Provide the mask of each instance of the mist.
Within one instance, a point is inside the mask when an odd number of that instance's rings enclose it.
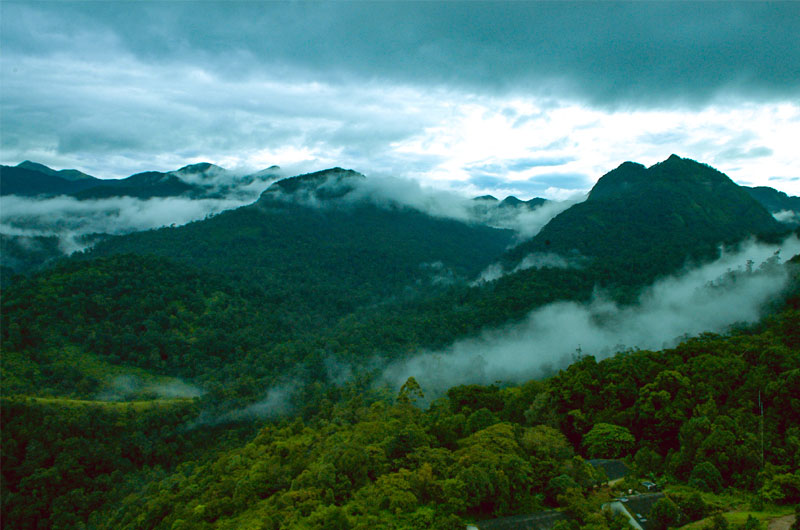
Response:
[[[541,268],[581,268],[583,259],[576,257],[566,258],[558,254],[549,252],[527,254],[512,270],[508,271],[503,267],[502,263],[494,263],[485,268],[476,280],[472,284],[473,286],[496,280],[505,275],[532,268],[540,269]]]
[[[128,401],[144,395],[153,395],[158,398],[167,399],[189,399],[202,396],[205,392],[198,387],[177,379],[161,383],[150,381],[146,381],[134,375],[123,375],[117,377],[102,391],[95,398],[101,401]]]
[[[780,222],[792,225],[796,225],[800,224],[800,213],[792,210],[784,210],[773,213],[773,217]]]
[[[173,225],[182,225],[230,209],[248,204],[257,198],[258,193],[249,193],[244,196],[208,199],[193,199],[186,197],[153,198],[145,200],[131,197],[117,197],[94,200],[80,200],[67,196],[60,196],[48,198],[31,198],[15,196],[0,196],[0,232],[7,235],[23,237],[58,236],[60,249],[66,254],[85,249],[89,244],[82,240],[83,236],[94,234],[118,235]]]
[[[533,310],[521,323],[487,331],[477,337],[458,341],[444,350],[423,352],[408,360],[391,364],[384,372],[383,381],[397,389],[411,376],[415,377],[427,393],[437,394],[455,385],[469,383],[489,384],[497,381],[518,382],[545,375],[570,363],[577,351],[601,359],[625,349],[661,349],[674,346],[685,338],[705,332],[726,332],[733,324],[757,322],[761,317],[765,305],[779,296],[789,280],[789,272],[780,263],[800,252],[800,241],[793,236],[780,245],[768,245],[749,242],[736,251],[722,250],[720,258],[713,262],[657,282],[645,290],[635,305],[619,306],[597,291],[590,303],[558,302]]]
[[[554,217],[571,206],[586,199],[588,195],[582,194],[565,201],[549,201],[532,208],[525,203],[515,206],[501,205],[500,201],[480,200],[451,191],[424,186],[416,180],[390,176],[362,178],[342,178],[337,174],[328,176],[323,183],[315,183],[313,188],[302,188],[289,194],[271,189],[272,198],[319,208],[353,205],[368,202],[382,208],[409,208],[437,218],[450,219],[466,223],[487,225],[492,227],[513,230],[517,235],[518,240],[524,240],[534,236]]]

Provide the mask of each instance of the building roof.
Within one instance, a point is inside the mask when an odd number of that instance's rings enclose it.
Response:
[[[609,480],[615,480],[626,476],[629,472],[629,470],[623,461],[612,459],[592,459],[586,461],[596,468],[604,469]]]
[[[615,511],[622,511],[628,518],[631,524],[635,528],[645,530],[651,527],[650,514],[655,504],[666,495],[662,491],[657,493],[641,494],[625,496],[611,503],[604,505],[603,508],[607,507]]]
[[[479,521],[467,527],[479,530],[549,530],[559,521],[567,519],[566,515],[561,512],[555,511],[546,511],[525,515],[521,515],[489,520]]]

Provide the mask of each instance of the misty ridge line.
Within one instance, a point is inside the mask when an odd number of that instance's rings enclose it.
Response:
[[[385,209],[408,208],[436,217],[472,224],[481,224],[514,231],[519,241],[532,237],[551,219],[574,204],[585,200],[585,196],[566,201],[550,201],[531,209],[526,206],[504,208],[448,191],[424,187],[417,181],[397,177],[351,178],[344,183],[331,175],[313,188],[287,193],[268,187],[265,192],[263,182],[232,190],[227,196],[219,198],[159,197],[144,199],[126,196],[97,199],[79,199],[66,195],[41,198],[10,195],[0,197],[0,233],[21,238],[58,237],[60,250],[66,255],[91,248],[92,242],[82,240],[85,236],[101,234],[120,235],[172,226],[180,226],[230,210],[251,205],[265,195],[277,200],[295,203],[314,208],[350,206],[366,202]],[[320,199],[319,194],[339,196],[334,199]]]
[[[298,204],[313,208],[326,208],[349,207],[367,203],[386,209],[409,208],[436,218],[448,219],[470,224],[483,224],[494,228],[507,229],[516,232],[518,240],[524,240],[534,236],[554,217],[571,206],[585,200],[589,194],[579,194],[567,200],[561,201],[549,200],[532,208],[528,206],[501,206],[500,201],[489,201],[463,195],[452,191],[428,187],[413,179],[391,176],[368,177],[350,170],[337,169],[320,172],[325,174],[306,185],[302,185],[288,192],[273,184],[262,196],[276,200]],[[293,178],[310,177],[311,174]]]

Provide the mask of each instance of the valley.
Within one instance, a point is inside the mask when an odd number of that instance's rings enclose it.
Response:
[[[648,530],[687,525],[733,509],[714,496],[731,495],[754,512],[786,515],[800,500],[800,401],[800,292],[794,198],[737,184],[706,164],[674,155],[650,168],[629,161],[603,175],[584,200],[558,201],[456,197],[339,168],[282,178],[275,168],[240,177],[212,164],[196,164],[171,172],[145,172],[123,183],[85,183],[94,177],[28,162],[0,170],[4,199],[85,205],[88,222],[121,197],[153,204],[237,200],[162,226],[84,231],[82,249],[69,254],[61,242],[77,229],[56,219],[23,233],[23,220],[3,213],[2,336],[2,524],[4,528],[459,528],[497,518],[554,509],[567,516],[557,529],[622,530],[626,523],[600,512],[600,505],[625,491],[608,489],[590,458],[623,458],[635,476],[668,484],[667,496]]]

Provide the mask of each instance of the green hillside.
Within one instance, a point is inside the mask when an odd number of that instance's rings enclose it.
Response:
[[[787,295],[772,300],[770,316],[754,326],[736,325],[728,335],[705,334],[663,351],[624,350],[601,361],[578,350],[570,366],[550,366],[548,378],[519,384],[463,385],[447,389],[421,389],[412,377],[399,391],[377,384],[386,364],[493,330],[511,330],[534,309],[556,302],[588,302],[600,285],[616,300],[630,300],[656,278],[717,256],[719,243],[734,243],[758,233],[774,238],[783,229],[759,203],[713,168],[674,156],[650,168],[627,162],[601,179],[587,200],[557,215],[537,236],[508,251],[512,232],[436,217],[389,202],[378,206],[355,193],[365,176],[339,168],[278,181],[254,204],[186,225],[108,238],[93,249],[4,284],[0,312],[2,528],[300,528],[463,528],[466,522],[549,509],[561,510],[569,520],[559,529],[624,530],[619,520],[599,514],[599,505],[614,494],[585,459],[622,457],[638,476],[679,485],[660,509],[659,530],[712,515],[715,508],[698,500],[700,492],[721,493],[781,506],[800,502],[800,433],[794,420],[800,413],[800,306],[794,261],[730,273],[727,282],[768,281],[777,268],[794,278]],[[581,255],[578,265],[514,268],[530,253]],[[473,282],[481,270],[504,259],[507,273],[493,281]],[[764,461],[760,458],[762,400]],[[638,487],[633,477],[619,488]]]
[[[184,467],[139,494],[127,498],[121,509],[99,512],[92,520],[102,528],[460,528],[468,521],[557,507],[581,528],[623,528],[598,513],[604,495],[593,494],[593,485],[602,479],[583,459],[593,457],[625,457],[636,474],[690,484],[689,494],[670,493],[676,512],[654,517],[672,525],[704,517],[713,509],[695,496],[701,491],[763,492],[765,502],[785,505],[800,502],[800,449],[795,418],[800,412],[795,396],[800,389],[800,357],[795,332],[799,315],[794,304],[756,330],[729,336],[707,335],[684,343],[671,350],[622,352],[600,363],[587,356],[548,380],[505,388],[470,385],[454,387],[424,410],[413,406],[425,393],[410,379],[395,398],[360,393],[331,406],[305,422],[296,419],[266,426],[248,443],[200,466]],[[764,406],[764,465],[759,458],[759,394]]]
[[[434,218],[415,210],[400,207],[382,208],[365,201],[345,204],[332,202],[315,206],[274,196],[279,193],[297,192],[301,176],[274,184],[256,204],[183,226],[121,236],[102,242],[88,253],[88,257],[128,253],[158,255],[222,275],[242,286],[261,292],[271,300],[272,311],[312,318],[322,325],[362,307],[469,279],[499,256],[511,241],[512,232],[450,220]],[[301,177],[305,187],[326,174]],[[332,187],[319,188],[311,186],[313,193],[331,193]]]
[[[589,259],[602,284],[642,285],[652,282],[656,277],[675,271],[689,261],[701,262],[715,256],[721,244],[734,244],[750,236],[780,233],[787,231],[756,200],[722,173],[706,165],[673,155],[665,161],[648,168],[628,161],[599,179],[585,202],[575,205],[554,218],[532,239],[516,247],[506,255],[505,260],[512,267],[530,253],[552,252],[565,256],[581,256]]]

